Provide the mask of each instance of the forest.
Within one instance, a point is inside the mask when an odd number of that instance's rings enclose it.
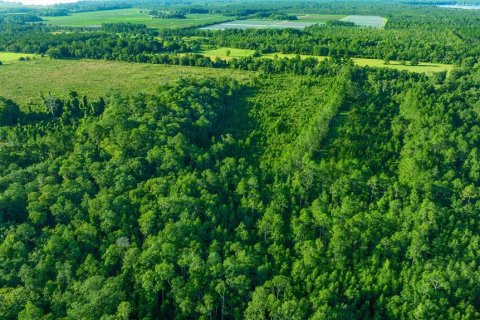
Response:
[[[87,319],[118,320],[141,319],[298,319],[480,319],[480,29],[478,11],[437,8],[448,1],[387,2],[378,0],[334,1],[203,1],[194,6],[187,1],[85,1],[42,8],[0,4],[0,51],[38,55],[28,59],[0,64],[0,75],[7,68],[26,67],[49,62],[107,61],[126,65],[161,65],[191,68],[202,75],[194,77],[180,71],[169,83],[152,82],[153,90],[108,90],[91,97],[81,86],[58,95],[43,91],[48,75],[38,81],[38,101],[26,103],[14,94],[0,98],[0,319]],[[335,21],[298,30],[257,29],[210,31],[196,28],[156,29],[130,22],[106,23],[95,28],[54,26],[30,17],[139,7],[163,19],[162,15],[220,13],[235,19],[245,17],[291,20],[302,14],[381,14],[389,19],[385,28],[375,29]],[[352,57],[454,64],[452,72],[423,73],[354,65]],[[203,49],[223,46],[269,53],[297,54],[294,58],[237,57],[211,59],[199,53]],[[249,75],[235,78],[226,75],[233,71]],[[299,55],[322,55],[321,60]]]

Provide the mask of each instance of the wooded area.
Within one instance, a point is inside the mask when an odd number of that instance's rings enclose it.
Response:
[[[21,104],[14,98],[0,98],[0,319],[478,319],[480,315],[480,218],[480,79],[478,14],[413,4],[355,1],[350,8],[352,15],[369,7],[373,14],[384,9],[389,20],[384,30],[334,25],[309,27],[304,30],[246,30],[204,31],[192,28],[157,30],[130,23],[106,24],[100,29],[65,28],[4,18],[0,28],[0,51],[46,54],[43,59],[90,59],[202,67],[167,83],[153,80],[148,92],[122,86],[122,92],[90,96],[71,90],[64,95],[42,94],[42,101]],[[424,61],[456,64],[454,71],[430,74],[355,66],[350,57]],[[295,58],[273,59],[250,57],[213,60],[198,53],[201,48],[222,46],[266,52],[327,55],[325,60]],[[282,1],[269,4],[271,13],[294,14],[289,8],[344,14],[350,4],[327,1],[310,8]],[[225,77],[211,68],[249,70],[249,76]],[[250,5],[249,15],[264,11],[266,4],[228,6],[235,13]],[[227,14],[224,1],[213,2],[208,12]],[[134,2],[150,10],[165,10],[147,0]],[[83,4],[58,6],[55,10],[80,10]],[[179,1],[174,12],[184,12],[186,5]],[[26,61],[22,68],[38,62]],[[207,10],[200,5],[191,10]]]

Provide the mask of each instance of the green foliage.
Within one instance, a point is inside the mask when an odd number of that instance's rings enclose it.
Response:
[[[0,98],[0,319],[467,319],[480,319],[479,277],[480,143],[480,74],[477,51],[477,17],[469,13],[449,13],[429,7],[414,7],[396,4],[386,30],[316,26],[303,32],[290,30],[229,31],[215,34],[202,31],[182,30],[155,34],[140,25],[106,25],[104,31],[53,35],[49,26],[16,24],[1,24],[0,46],[14,51],[47,52],[54,58],[88,58],[204,67],[200,68],[161,67],[146,81],[146,64],[73,61],[71,69],[59,69],[71,61],[39,60],[2,67],[1,73],[14,69],[18,74],[4,73],[2,88],[7,93],[19,87],[26,91],[28,81],[18,82],[22,71],[46,63],[53,71],[31,78],[61,81],[53,86],[64,91],[86,87],[84,69],[93,64],[94,95],[48,92],[29,91],[26,96],[37,94],[40,100],[19,106],[13,101]],[[416,62],[425,60],[459,62],[459,67],[448,73],[429,75],[355,66],[349,56],[355,55]],[[228,44],[251,49],[259,55],[273,51],[294,54],[290,59],[238,58],[213,60],[190,53],[204,45],[210,48]],[[216,7],[223,14],[243,16],[282,13],[280,8],[300,8],[292,4],[251,5],[251,10],[243,5]],[[121,66],[119,73],[107,73],[106,79],[114,84],[113,74],[131,81],[122,93],[99,94],[104,67]],[[390,8],[380,2],[370,8],[364,2],[346,5],[332,0],[324,4],[325,12],[336,14]],[[247,82],[212,76],[226,73],[208,67],[257,71]],[[55,16],[98,3],[59,6]],[[330,54],[331,58],[321,61],[296,54]],[[176,83],[158,86],[167,69]],[[204,14],[206,9],[200,5],[184,12]],[[304,11],[319,10],[314,3]]]
[[[329,26],[346,27],[354,27],[355,25],[355,23],[353,22],[346,21],[328,20],[330,21],[326,21],[326,25]]]
[[[149,16],[150,16],[154,19],[187,19],[186,14],[185,16],[186,13],[181,11],[171,12],[166,12],[155,10],[153,10],[149,12]]]
[[[0,126],[9,126],[17,124],[20,119],[21,115],[21,112],[19,108],[13,101],[4,99],[5,98],[0,98]]]
[[[21,125],[0,126],[0,205],[2,242],[0,246],[0,316],[4,319],[62,318],[79,319],[182,318],[304,319],[309,318],[440,318],[444,315],[478,317],[475,299],[478,285],[474,212],[479,208],[478,121],[475,93],[478,88],[478,69],[455,74],[434,86],[431,77],[385,70],[365,70],[346,63],[341,68],[331,63],[325,76],[264,75],[248,85],[228,80],[183,80],[173,86],[162,87],[155,95],[109,96],[103,104],[71,94],[67,100],[46,96],[43,111],[21,113]]]

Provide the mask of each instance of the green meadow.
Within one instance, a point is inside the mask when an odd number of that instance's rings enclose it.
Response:
[[[228,60],[232,58],[248,57],[253,55],[255,52],[255,50],[243,49],[232,48],[224,47],[223,47],[215,49],[202,51],[199,53],[207,57],[214,59],[218,57],[224,60]]]
[[[105,23],[112,23],[129,22],[137,24],[144,24],[149,27],[158,29],[171,28],[192,27],[226,21],[230,19],[224,16],[212,14],[190,14],[186,15],[187,19],[153,19],[148,14],[148,10],[134,9],[120,9],[116,10],[111,10],[88,12],[77,13],[66,16],[54,17],[43,17],[45,23],[60,26],[98,27]]]
[[[4,64],[9,64],[19,62],[23,62],[18,59],[24,58],[35,59],[40,58],[40,56],[35,54],[20,53],[4,52],[0,52],[0,61]]]
[[[389,64],[385,64],[384,60],[378,59],[374,59],[354,58],[353,61],[359,66],[364,66],[382,68],[390,68],[399,70],[403,70],[411,72],[425,73],[440,72],[449,72],[455,67],[450,64],[430,63],[422,62],[417,65],[413,66],[407,64],[403,64],[399,61],[390,61]]]
[[[225,69],[217,69],[164,65],[120,62],[97,60],[61,60],[39,59],[16,64],[0,66],[0,96],[15,100],[21,105],[25,105],[31,102],[40,102],[41,94],[46,95],[50,92],[53,96],[66,97],[70,91],[75,91],[82,95],[86,95],[94,98],[102,96],[110,92],[137,93],[154,93],[160,85],[174,82],[184,77],[202,78],[207,77],[232,77],[239,80],[251,78],[254,73]]]

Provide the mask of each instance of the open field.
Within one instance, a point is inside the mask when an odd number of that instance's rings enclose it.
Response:
[[[8,64],[17,62],[21,62],[18,60],[23,57],[23,58],[27,58],[34,59],[40,58],[40,56],[35,54],[20,53],[4,52],[0,52],[0,61],[4,64]]]
[[[301,29],[318,23],[319,22],[296,21],[284,21],[264,19],[249,19],[247,20],[236,20],[234,21],[216,24],[201,28],[201,29],[206,30],[214,30],[237,29],[283,29],[288,28]]]
[[[242,49],[223,47],[220,48],[211,50],[206,50],[199,53],[205,56],[214,59],[218,57],[225,60],[232,58],[248,57],[253,55],[255,51],[256,50]],[[230,51],[230,55],[227,55],[228,51]]]
[[[387,22],[387,19],[384,18],[379,16],[371,16],[355,15],[351,15],[341,19],[341,21],[350,22],[352,22],[359,26],[370,27],[379,28],[383,28]]]
[[[186,15],[188,19],[153,19],[148,16],[148,10],[132,9],[120,9],[118,10],[111,10],[76,13],[68,16],[54,17],[43,17],[44,23],[61,26],[85,26],[96,27],[100,26],[104,23],[110,23],[129,22],[139,24],[144,24],[150,27],[159,29],[168,28],[190,27],[208,24],[212,24],[229,20],[229,18],[221,15],[203,14],[192,14]]]
[[[22,105],[26,104],[31,101],[36,102],[40,101],[40,94],[48,94],[49,91],[53,96],[66,97],[70,91],[75,91],[82,95],[86,95],[90,97],[98,97],[112,91],[132,93],[154,93],[160,85],[172,82],[184,77],[191,77],[202,78],[210,76],[215,77],[232,77],[238,79],[246,79],[254,75],[248,72],[225,69],[213,69],[177,66],[134,63],[116,62],[97,60],[59,60],[42,59],[31,61],[9,65],[0,66],[0,96],[12,99]]]
[[[444,71],[449,72],[455,67],[449,64],[433,63],[422,62],[415,66],[406,65],[402,65],[399,61],[391,61],[387,66],[384,62],[384,60],[378,59],[374,59],[354,58],[353,60],[356,65],[363,66],[375,67],[380,68],[388,68],[400,70],[405,70],[411,72],[423,73],[444,72]]]
[[[359,66],[366,66],[380,68],[388,68],[400,70],[405,70],[411,72],[425,73],[440,72],[445,71],[449,72],[453,69],[453,65],[436,63],[429,63],[423,62],[416,66],[403,65],[398,61],[392,61],[388,64],[384,64],[384,60],[378,59],[353,58],[354,63]],[[229,59],[239,57],[253,56],[254,50],[250,50],[231,48],[223,47],[213,50],[206,50],[199,53],[214,59],[217,57],[224,59]],[[295,58],[297,54],[291,54],[273,53],[271,54],[263,54],[262,58],[269,58],[273,59],[278,58]],[[301,59],[310,58],[315,58],[322,60],[326,58],[325,56],[318,56],[300,55]],[[226,50],[230,50],[230,56],[226,57]]]

